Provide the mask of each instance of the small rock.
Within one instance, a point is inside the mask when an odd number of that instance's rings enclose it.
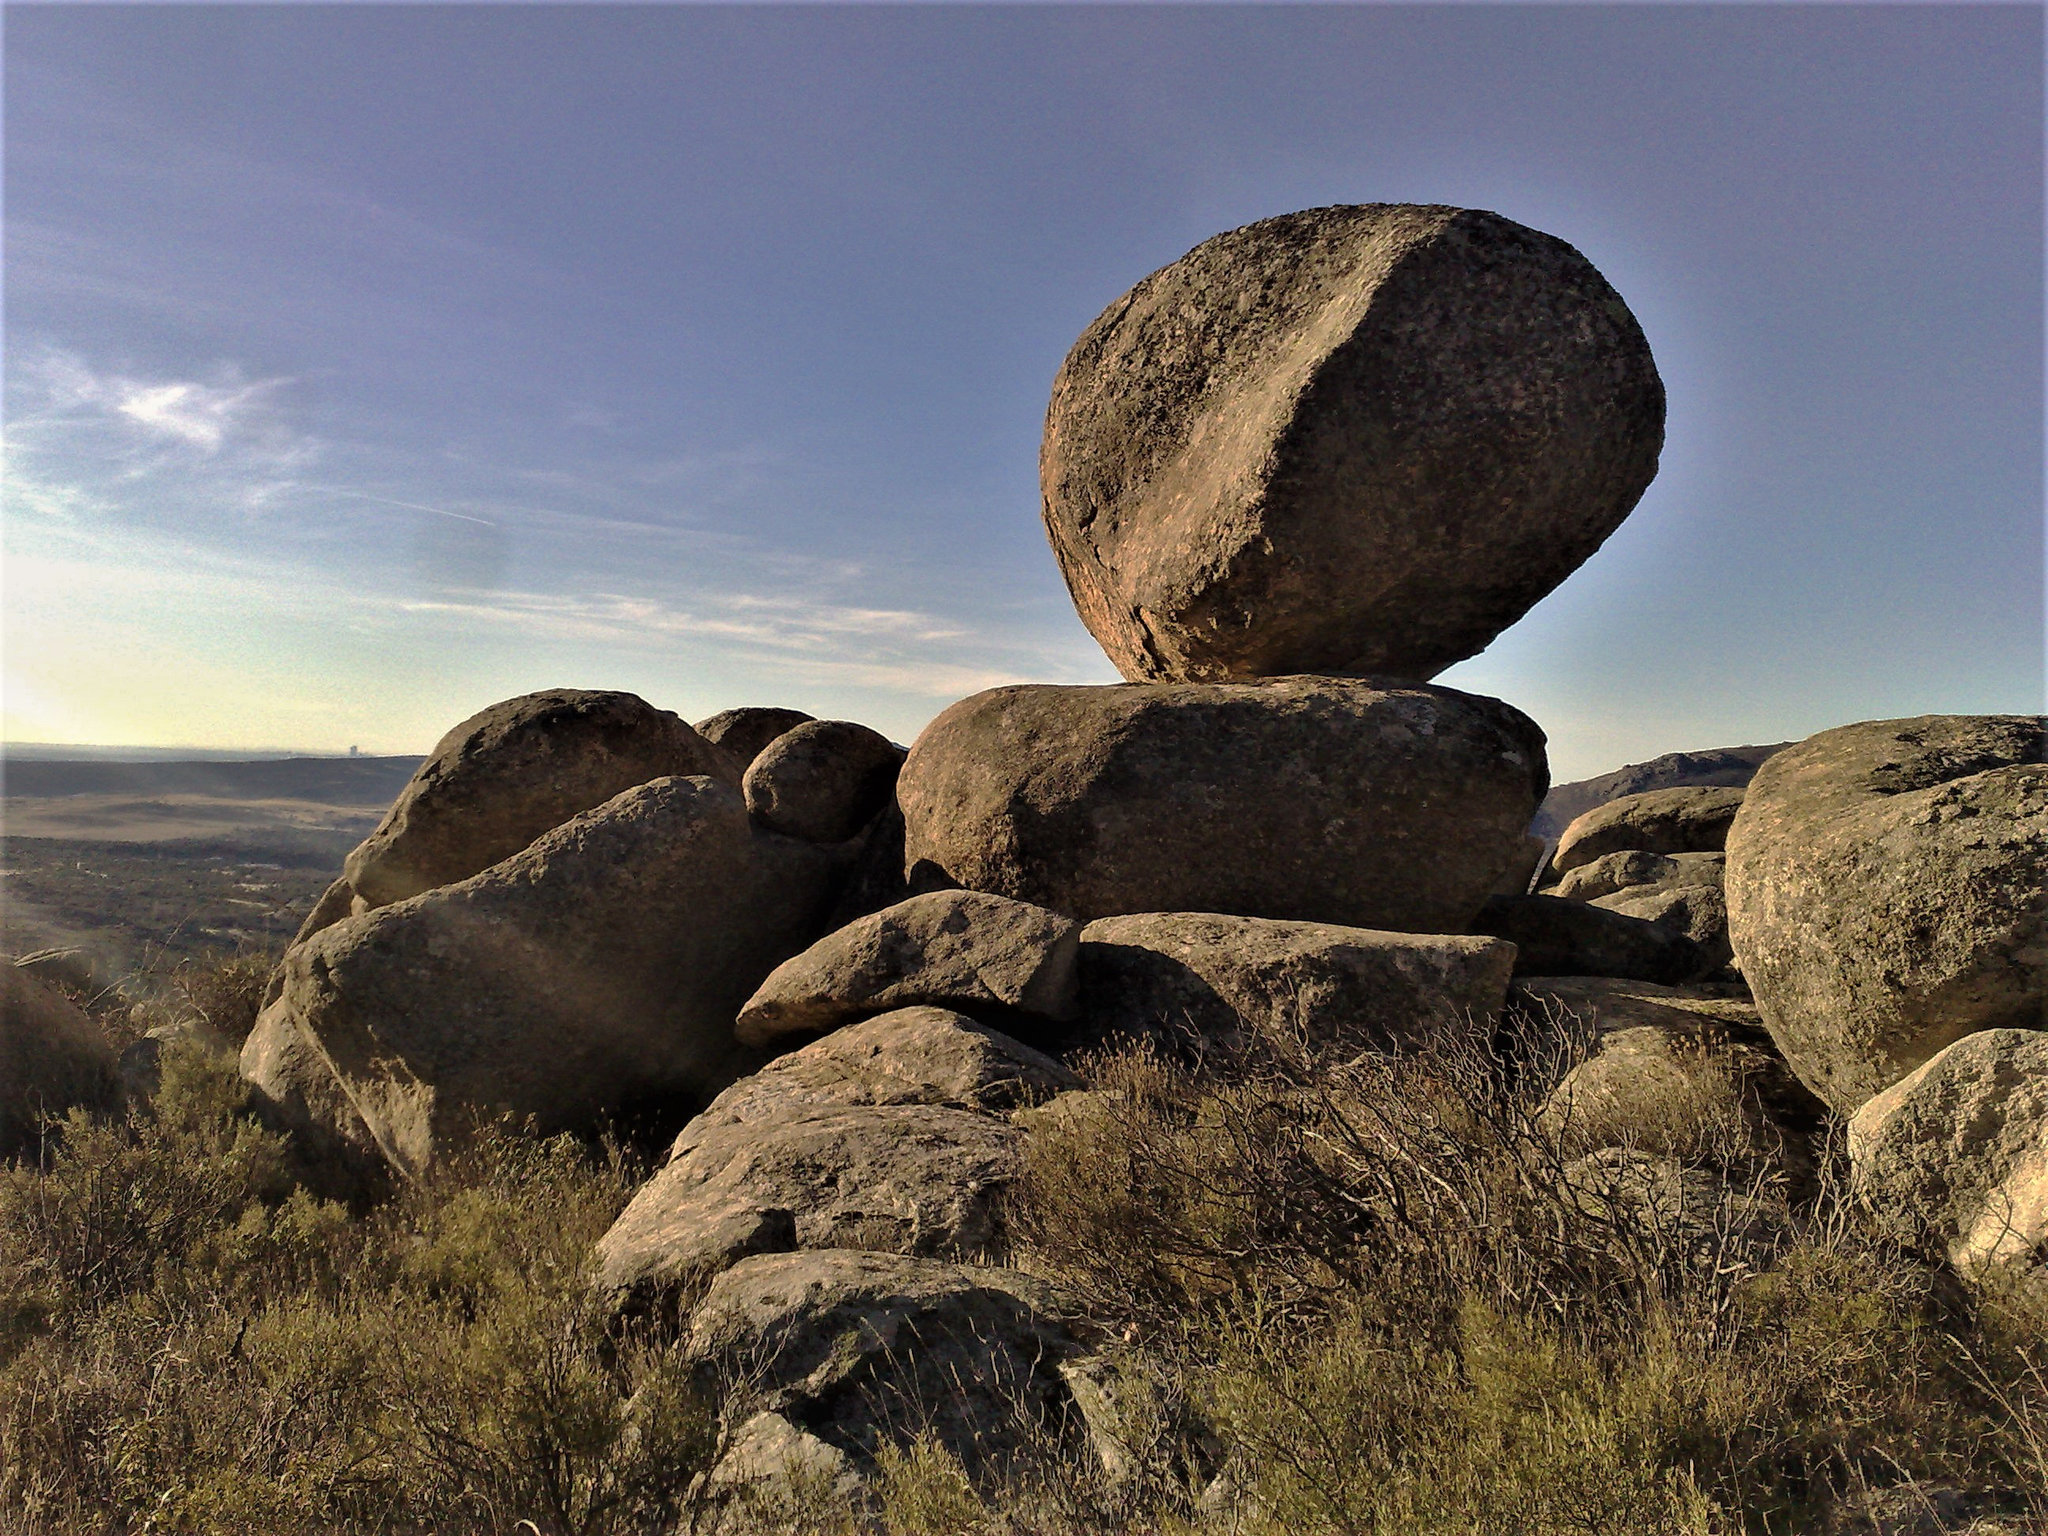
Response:
[[[1255,683],[1000,688],[970,697],[945,710],[915,742],[899,783],[909,876],[1029,901],[1083,920],[1128,913],[1203,911],[1424,933],[1462,932],[1515,852],[1547,778],[1541,730],[1506,704],[1441,688],[1332,677],[1290,677]]]
[[[455,727],[437,745],[370,836],[348,856],[344,871],[348,885],[372,909],[472,876],[527,847],[534,839],[628,789],[661,777],[703,775],[737,786],[740,775],[727,756],[674,715],[654,708],[633,694],[563,689],[530,694],[492,706]]]
[[[865,1475],[884,1445],[904,1448],[921,1436],[959,1459],[972,1476],[996,1475],[1035,1440],[1062,1433],[1078,1414],[1058,1366],[1077,1352],[1071,1337],[1057,1319],[1050,1289],[1017,1272],[881,1253],[838,1250],[750,1257],[719,1276],[690,1317],[686,1350],[704,1368],[745,1387],[737,1413],[775,1412],[843,1454]]]
[[[119,1101],[118,1070],[112,1051],[94,1023],[62,993],[13,963],[0,964],[0,1159],[34,1152],[46,1118],[57,1118],[72,1108],[109,1109]]]
[[[1100,919],[1082,929],[1080,951],[1082,1005],[1089,1038],[1209,1039],[1240,1043],[1252,1037],[1382,1045],[1419,1040],[1443,1028],[1487,1031],[1500,1013],[1514,960],[1512,946],[1481,937],[1409,934],[1204,913],[1152,913]]]
[[[2048,1261],[2048,1031],[1993,1029],[1964,1037],[1864,1104],[1849,1122],[1849,1149],[1854,1183],[1863,1200],[1897,1239],[1919,1249],[1942,1253],[1959,1272],[1970,1276],[1991,1266]]]
[[[1516,976],[1598,976],[1676,984],[1696,979],[1715,969],[1715,961],[1682,933],[1661,925],[1585,903],[1544,895],[1490,898],[1471,929],[1517,945]]]
[[[1610,853],[1633,850],[1667,854],[1722,852],[1729,828],[1747,792],[1742,788],[1690,786],[1644,792],[1612,800],[1583,814],[1566,827],[1552,856],[1552,868],[1561,875]]]
[[[743,1257],[762,1252],[839,1248],[960,1259],[991,1257],[1001,1245],[997,1205],[1016,1174],[1021,1133],[1005,1121],[972,1111],[920,1104],[810,1106],[756,1121],[704,1115],[684,1130],[664,1167],[642,1188],[599,1243],[601,1290],[628,1295],[635,1310],[665,1307],[676,1296],[688,1296]]]
[[[1614,852],[1573,868],[1545,893],[1565,899],[1591,901],[1626,891],[1693,886],[1721,887],[1724,883],[1725,855],[1713,853],[1688,853],[1673,856],[1637,849]]]
[[[1845,1116],[1955,1041],[1983,1029],[2048,1027],[2048,748],[2042,718],[2030,716],[1936,716],[1857,724],[1822,733],[1772,757],[1759,771],[1728,842],[1727,896],[1733,952],[1787,1061],[1805,1082]]]
[[[904,1007],[839,1028],[800,1049],[779,1057],[723,1092],[704,1115],[763,1121],[802,1105],[943,1105],[1001,1115],[1079,1086],[1079,1079],[1057,1060],[962,1014],[938,1007]]]
[[[860,833],[888,803],[904,757],[903,751],[869,728],[847,721],[811,721],[798,725],[769,742],[753,760],[742,781],[749,813],[764,827],[816,843],[840,843]]]
[[[734,1032],[743,1043],[759,1046],[798,1035],[820,1032],[868,1014],[920,1004],[963,1010],[992,1009],[1054,1021],[1072,1018],[1075,1004],[1075,959],[1080,925],[1042,907],[976,892],[953,890],[913,897],[838,930],[775,969],[740,1010]]]
[[[742,774],[769,743],[797,726],[810,722],[814,717],[794,709],[771,707],[742,707],[723,711],[697,723],[694,729],[707,740],[719,746]]]

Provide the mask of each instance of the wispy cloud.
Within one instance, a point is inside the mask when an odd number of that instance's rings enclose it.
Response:
[[[115,369],[100,369],[70,350],[45,345],[15,360],[10,370],[8,437],[17,458],[57,452],[92,462],[121,464],[131,471],[148,468],[153,450],[185,449],[210,458],[232,446],[249,465],[275,473],[311,462],[321,451],[317,440],[291,427],[272,399],[293,381],[283,377],[247,380],[231,365],[220,365],[207,377],[147,377]]]

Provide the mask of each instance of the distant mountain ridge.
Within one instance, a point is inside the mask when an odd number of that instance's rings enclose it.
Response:
[[[1746,787],[1760,765],[1791,742],[1763,746],[1749,745],[1670,753],[1642,763],[1628,765],[1597,777],[1554,787],[1544,800],[1530,829],[1537,835],[1555,839],[1570,822],[1591,809],[1623,796],[1661,789],[1691,786]]]
[[[420,756],[358,758],[292,758],[252,761],[181,760],[148,762],[123,762],[10,758],[5,761],[0,791],[8,797],[65,797],[87,795],[196,795],[231,800],[307,800],[343,805],[381,806],[389,804],[424,759]]]

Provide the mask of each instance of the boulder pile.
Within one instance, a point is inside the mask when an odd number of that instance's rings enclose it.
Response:
[[[610,1306],[670,1318],[704,1366],[749,1383],[713,1491],[795,1476],[854,1486],[914,1427],[977,1468],[1023,1432],[1081,1432],[1098,1409],[1084,1321],[1004,1264],[1004,1200],[1031,1124],[1082,1088],[1064,1057],[1116,1039],[1194,1053],[1266,1039],[1376,1052],[1446,1029],[1489,1038],[1505,1012],[1579,1020],[1593,1044],[1544,1112],[1603,1198],[1651,1198],[1713,1134],[1729,1180],[1802,1186],[1825,1112],[1859,1113],[1852,1145],[1873,1201],[1951,1255],[2007,1257],[2041,1235],[2042,1067],[2032,1043],[2048,988],[2048,782],[2037,721],[1930,721],[1848,728],[1769,757],[1752,786],[1658,788],[1597,807],[1570,824],[1547,860],[1528,830],[1549,785],[1543,731],[1512,706],[1428,681],[1485,646],[1596,549],[1649,484],[1662,440],[1663,392],[1639,327],[1598,273],[1568,245],[1485,212],[1381,205],[1299,212],[1221,235],[1131,289],[1082,334],[1055,381],[1041,461],[1045,524],[1080,615],[1127,680],[1107,687],[1006,686],[958,701],[904,751],[867,727],[784,709],[732,709],[692,726],[629,695],[555,690],[494,706],[449,733],[288,951],[242,1059],[243,1073],[311,1155],[359,1184],[420,1175],[481,1116],[584,1132],[646,1113],[680,1131],[596,1255]],[[1946,1183],[1919,1150],[1966,1121]]]

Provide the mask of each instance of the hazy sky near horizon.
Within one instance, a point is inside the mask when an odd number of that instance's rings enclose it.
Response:
[[[1431,201],[1489,208],[1572,241],[1604,271],[1644,324],[1670,395],[1662,472],[1624,528],[1532,615],[1440,681],[1510,699],[1547,728],[1560,781],[1675,749],[1792,738],[1857,718],[2043,708],[2042,9],[2036,6],[14,6],[10,5],[5,22],[5,737],[11,740],[414,752],[492,700],[547,686],[626,687],[689,718],[752,702],[864,720],[907,742],[949,700],[998,682],[1115,680],[1070,604],[1039,525],[1035,454],[1051,377],[1082,327],[1133,282],[1223,228],[1338,201]]]

